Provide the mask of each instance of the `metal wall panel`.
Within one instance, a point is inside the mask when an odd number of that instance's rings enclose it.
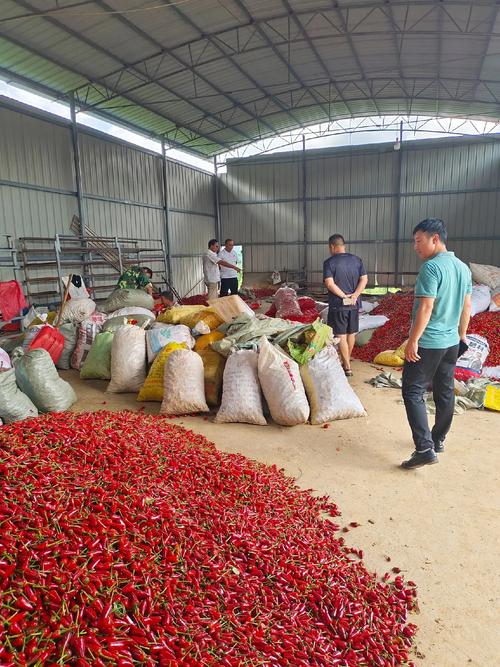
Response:
[[[160,206],[162,205],[162,188],[161,157],[146,153],[129,146],[110,141],[106,141],[91,135],[80,132],[79,136],[82,179],[82,189],[85,194],[99,195],[104,197]]]
[[[0,107],[0,180],[5,180],[71,191],[75,190],[74,170],[69,129],[24,114]]]
[[[86,199],[84,203],[85,218],[89,226],[98,234],[112,236],[124,236],[134,238],[150,238],[159,239],[164,237],[164,218],[162,210],[105,201]]]
[[[381,285],[388,279],[383,274],[396,272],[396,258],[399,253],[399,272],[406,284],[411,283],[420,265],[412,248],[411,233],[414,226],[426,216],[442,217],[449,227],[450,247],[465,261],[500,265],[500,142],[497,137],[487,138],[445,140],[405,143],[400,154],[389,145],[324,150],[306,153],[306,199],[307,275],[310,282],[321,282],[323,262],[328,253],[327,240],[330,234],[337,232],[348,238],[350,251],[362,256],[373,283],[376,272]],[[298,152],[229,163],[227,173],[221,180],[221,214],[224,230],[248,246],[245,257],[251,257],[251,270],[278,268],[278,254],[255,244],[276,242],[280,256],[288,246],[280,246],[278,242],[292,242],[298,249],[304,245],[304,230],[302,168],[303,155]],[[398,244],[396,243],[398,211],[400,215]],[[401,190],[398,196],[400,160],[401,164]],[[302,263],[292,267],[299,271]],[[289,250],[287,259],[293,259]]]
[[[210,174],[171,161],[167,161],[167,181],[168,203],[171,208],[204,213],[214,216],[213,181],[214,177]]]
[[[214,218],[203,216],[177,212],[170,212],[169,216],[170,232],[170,238],[172,246],[172,255],[180,254],[184,255],[189,254],[194,255],[203,253],[207,248],[207,244],[210,239],[215,237],[215,222]]]
[[[172,281],[177,291],[183,296],[202,293],[206,290],[203,280],[203,274],[202,261],[201,257],[179,258],[174,257],[171,259],[172,269]]]

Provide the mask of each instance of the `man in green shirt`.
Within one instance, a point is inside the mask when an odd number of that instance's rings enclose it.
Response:
[[[153,287],[151,280],[153,274],[152,270],[148,267],[131,266],[121,275],[117,285],[117,289],[141,289],[145,291],[149,294],[153,294]]]
[[[446,249],[447,233],[444,221],[434,218],[429,218],[419,223],[413,231],[416,254],[424,261],[417,278],[411,330],[406,348],[402,390],[404,402],[416,449],[409,460],[402,462],[402,468],[410,469],[439,462],[436,453],[444,452],[444,440],[451,426],[454,412],[454,373],[460,344],[466,348],[466,334],[470,318],[472,286],[471,273],[468,267]],[[436,410],[435,423],[431,433],[429,428],[425,403],[425,393],[431,383]]]

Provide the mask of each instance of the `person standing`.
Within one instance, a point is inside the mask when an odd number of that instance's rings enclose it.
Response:
[[[229,294],[234,295],[238,294],[238,270],[224,266],[221,266],[220,271],[221,283],[220,296],[223,297]],[[235,266],[237,265],[238,259],[237,255],[234,249],[234,239],[226,239],[224,247],[219,252],[218,257],[226,262]]]
[[[351,363],[351,356],[355,341],[355,336],[359,329],[359,310],[361,306],[360,296],[367,284],[368,278],[361,258],[346,252],[344,238],[339,234],[335,234],[329,237],[329,246],[331,257],[324,261],[323,272],[324,282],[329,292],[329,300],[328,323],[333,330],[335,336],[339,338],[339,351],[346,376],[352,376]]]
[[[444,452],[444,441],[451,427],[455,407],[454,386],[454,375],[457,357],[467,349],[466,334],[470,318],[472,285],[471,273],[468,267],[446,248],[447,232],[444,222],[436,218],[427,218],[419,223],[413,230],[415,252],[424,262],[419,272],[415,288],[415,301],[409,338],[406,347],[402,383],[402,394],[415,446],[412,456],[401,464],[404,469],[411,469],[438,462],[437,453]],[[431,382],[436,411],[434,428],[429,429],[425,403],[425,394]]]
[[[208,290],[208,301],[218,298],[218,287],[220,280],[220,266],[232,269],[238,273],[241,270],[236,266],[218,257],[219,247],[220,249],[219,243],[217,239],[211,239],[208,243],[208,249],[203,256],[203,268],[204,280]]]

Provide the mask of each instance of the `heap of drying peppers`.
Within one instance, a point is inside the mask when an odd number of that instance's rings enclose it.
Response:
[[[412,310],[414,301],[414,293],[392,293],[383,298],[381,302],[370,314],[375,315],[386,315],[390,320],[383,326],[375,330],[371,339],[368,344],[362,347],[354,347],[353,356],[364,361],[371,362],[378,353],[390,349],[397,349],[406,339],[410,330]],[[487,339],[490,347],[490,352],[485,362],[485,366],[495,366],[500,365],[500,312],[491,312],[487,311],[478,314],[471,318],[467,333],[481,335]]]
[[[129,412],[101,413],[52,414],[0,428],[0,661],[1,667],[74,665],[78,667],[194,666],[393,666],[407,663],[415,629],[406,616],[416,605],[416,586],[400,578],[378,580],[361,563],[362,552],[345,545],[330,517],[339,515],[335,504],[300,490],[276,468],[255,463],[242,456],[219,453],[204,437],[174,425],[166,418]]]

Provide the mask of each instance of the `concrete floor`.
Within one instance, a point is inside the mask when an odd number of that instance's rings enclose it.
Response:
[[[401,471],[397,464],[413,451],[399,391],[390,389],[376,389],[363,382],[377,373],[371,365],[355,362],[352,383],[368,412],[368,418],[332,423],[329,429],[307,425],[292,428],[239,425],[218,425],[199,417],[178,419],[178,423],[205,435],[222,450],[241,453],[259,461],[281,467],[303,487],[329,494],[342,511],[341,524],[357,521],[362,525],[346,534],[348,542],[364,550],[366,566],[381,575],[394,566],[400,567],[407,578],[418,582],[420,613],[413,618],[418,627],[416,664],[431,667],[456,667],[474,665],[489,667],[500,665],[498,630],[500,590],[499,561],[500,448],[498,435],[500,419],[497,413],[475,411],[456,417],[444,454],[440,455],[439,465],[410,472]],[[76,388],[79,400],[73,409],[81,411],[136,409],[141,406],[132,394],[118,395],[104,394],[107,382],[82,382],[74,371],[60,373]],[[147,403],[145,412],[158,413],[159,403]]]

